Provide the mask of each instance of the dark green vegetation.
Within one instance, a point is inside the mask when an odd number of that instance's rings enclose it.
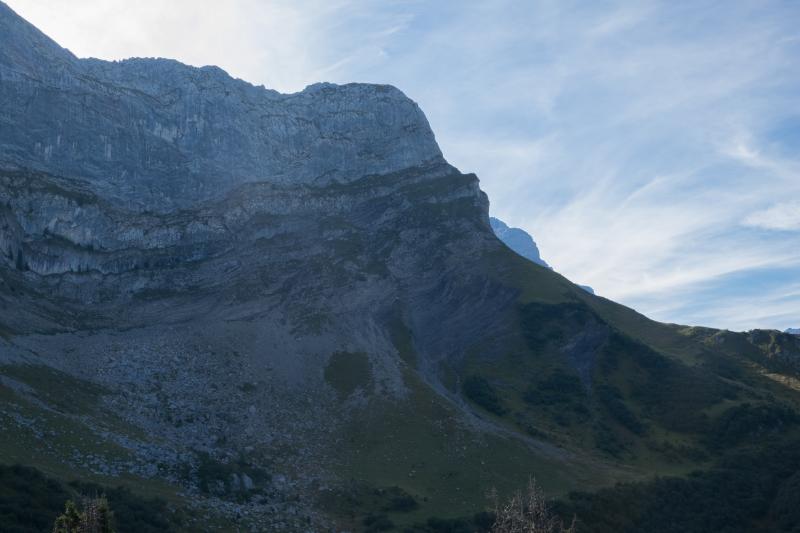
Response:
[[[701,344],[675,354],[668,343],[645,343],[640,333],[661,334],[671,343],[684,343],[680,335],[652,322],[648,331],[629,331],[624,323],[618,326],[603,316],[607,303],[576,300],[555,304],[532,302],[520,305],[518,312],[521,342],[505,356],[485,362],[478,357],[473,358],[463,392],[476,406],[535,436],[557,441],[570,448],[591,448],[608,456],[649,466],[671,463],[692,468],[713,452],[740,444],[748,428],[759,428],[760,434],[778,434],[795,426],[797,397],[793,390],[779,386],[753,369],[752,358],[719,353]]]
[[[339,394],[340,398],[344,399],[359,389],[365,389],[371,381],[371,370],[368,355],[363,353],[337,352],[331,356],[325,370],[325,379]]]
[[[180,514],[168,508],[164,500],[157,498],[143,498],[122,487],[105,487],[93,483],[73,482],[65,484],[44,475],[37,469],[17,465],[13,466],[0,466],[0,529],[5,533],[51,532],[56,518],[64,512],[65,504],[70,499],[80,501],[82,496],[93,497],[104,494],[114,514],[116,529],[119,533],[149,533],[179,531],[182,520]]]
[[[420,519],[420,514],[416,513],[424,502],[419,502],[414,496],[397,486],[377,489],[373,489],[365,485],[353,485],[342,491],[329,494],[323,504],[328,508],[336,511],[351,510],[349,526],[354,530],[372,533],[382,531],[401,531],[417,533],[475,533],[488,532],[493,520],[491,513],[482,511],[468,517],[446,518],[435,516]]]
[[[511,326],[500,342],[482,341],[469,348],[463,362],[441,364],[438,375],[449,393],[464,400],[478,418],[499,432],[476,440],[458,421],[456,410],[418,378],[413,330],[395,325],[392,336],[404,361],[410,362],[405,381],[410,393],[406,403],[374,402],[345,434],[346,449],[341,474],[361,483],[342,489],[334,504],[325,506],[342,527],[358,531],[480,531],[481,518],[486,521],[486,490],[494,485],[503,494],[524,486],[533,475],[550,496],[562,499],[560,508],[568,520],[574,512],[584,523],[597,522],[596,531],[650,531],[651,524],[633,516],[633,508],[659,508],[658,519],[666,524],[684,524],[689,532],[697,524],[712,524],[704,531],[725,531],[724,525],[708,518],[715,514],[726,516],[728,506],[737,506],[743,523],[779,524],[777,510],[788,499],[799,498],[791,461],[779,472],[780,460],[759,494],[760,506],[748,506],[736,499],[737,486],[761,483],[756,470],[737,469],[738,460],[757,464],[757,454],[781,453],[800,433],[800,394],[783,380],[793,377],[788,362],[793,340],[771,332],[765,338],[756,334],[726,334],[744,345],[725,349],[705,331],[657,323],[608,300],[587,295],[556,274],[509,256],[485,259],[502,283],[520,288],[520,296],[505,320]],[[387,500],[373,497],[375,487],[397,486],[417,503],[406,509],[388,507]],[[741,473],[730,499],[715,500],[712,495]],[[502,436],[514,434],[533,439],[528,446]],[[599,520],[601,514],[617,515],[627,522]],[[767,505],[775,521],[759,515]]]
[[[484,377],[473,375],[466,378],[463,385],[463,392],[467,398],[474,402],[488,411],[497,415],[501,416],[507,412],[507,409],[503,406],[502,401],[493,387]]]
[[[548,473],[533,466],[525,472],[538,477],[552,495],[571,494],[562,507],[565,513],[577,513],[586,531],[706,531],[791,530],[787,524],[799,524],[786,501],[800,501],[797,478],[800,466],[787,456],[800,432],[799,403],[796,381],[799,354],[796,339],[776,332],[733,333],[658,324],[609,301],[564,289],[560,298],[552,290],[559,285],[550,280],[547,291],[541,291],[542,278],[549,273],[522,267],[505,271],[524,290],[514,316],[508,319],[518,325],[501,350],[490,355],[479,348],[472,352],[463,369],[453,371],[464,376],[461,392],[483,418],[562,447],[590,465],[606,464],[605,479],[595,471],[572,487],[552,483]],[[612,469],[619,464],[629,465],[632,481],[596,493],[593,488],[625,475]],[[775,456],[762,479],[756,466],[764,457]],[[730,483],[730,495],[715,500],[714,494],[727,491]],[[748,497],[746,486],[756,486]]]
[[[44,476],[38,471],[32,468],[17,465],[15,466],[0,466],[0,524],[3,524],[3,531],[10,533],[37,531],[50,531],[56,518],[63,509],[66,501],[70,498],[71,494],[58,482]]]
[[[628,533],[645,531],[654,533],[759,532],[800,532],[800,441],[790,441],[776,446],[768,445],[751,447],[726,454],[712,469],[690,473],[686,478],[666,477],[643,483],[623,484],[594,493],[573,493],[557,506],[564,517],[576,515],[579,519],[579,530],[588,533]]]

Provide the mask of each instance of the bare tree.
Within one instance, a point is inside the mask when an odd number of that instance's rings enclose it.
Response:
[[[67,501],[65,505],[65,512],[57,518],[53,528],[53,533],[114,533],[113,520],[113,513],[105,496],[84,499],[83,510],[79,510],[73,501]]]
[[[564,526],[562,520],[553,514],[541,490],[533,479],[528,482],[527,492],[517,491],[508,500],[501,504],[494,488],[489,495],[492,501],[495,520],[490,533],[576,533],[575,518],[569,526]]]

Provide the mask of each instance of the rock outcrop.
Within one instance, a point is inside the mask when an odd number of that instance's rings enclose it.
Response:
[[[512,228],[500,220],[494,217],[490,217],[490,222],[492,229],[497,237],[516,253],[538,264],[547,268],[551,268],[541,257],[537,246],[531,235],[519,228]]]
[[[76,58],[2,5],[0,12],[2,43],[0,63],[3,132],[0,141],[0,162],[5,170],[25,169],[83,181],[104,200],[139,210],[167,212],[206,200],[218,200],[245,183],[321,186],[350,183],[368,175],[388,174],[423,165],[441,165],[445,162],[420,107],[391,86],[315,84],[298,93],[285,95],[232,78],[218,67],[193,68],[169,59],[133,59],[115,62]]]
[[[229,472],[210,487],[178,473],[203,471],[203,456],[226,464],[244,457],[252,465],[270,464],[276,479],[291,479],[263,489],[272,496],[246,510],[220,507],[221,512],[251,512],[261,527],[301,527],[272,523],[270,516],[295,516],[298,525],[315,520],[310,503],[298,510],[290,493],[327,480],[347,418],[370,398],[401,399],[410,395],[409,370],[449,402],[460,401],[442,382],[443,373],[463,359],[468,347],[491,331],[501,339],[505,312],[518,293],[464,260],[501,249],[488,224],[488,202],[474,175],[461,173],[444,160],[425,117],[415,102],[391,86],[315,84],[296,94],[282,94],[235,79],[216,67],[194,68],[166,59],[134,59],[117,62],[75,58],[0,2],[0,365],[37,365],[103,389],[95,408],[123,422],[112,429],[83,412],[75,420],[123,451],[124,458],[87,459],[78,449],[53,459],[109,476],[125,472],[187,484],[211,506],[230,484],[245,491],[254,478],[247,470]],[[338,374],[335,355],[354,354],[363,369],[361,382]],[[8,383],[24,394],[25,385],[10,378]]]

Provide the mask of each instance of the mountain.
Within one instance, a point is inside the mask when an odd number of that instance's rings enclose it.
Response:
[[[548,268],[552,268],[540,257],[540,253],[536,244],[531,235],[519,228],[511,228],[502,221],[494,217],[490,217],[490,224],[494,233],[505,245],[518,254],[535,263]],[[591,294],[595,294],[592,287],[585,285],[577,285]]]
[[[785,330],[785,333],[795,335],[800,335],[800,328],[789,328]]]
[[[106,492],[122,531],[221,530],[473,531],[485,526],[486,491],[494,487],[502,496],[526,484],[531,475],[597,530],[622,531],[596,509],[627,494],[614,492],[615,482],[631,482],[642,499],[658,492],[653,477],[712,471],[731,454],[789,446],[798,431],[798,337],[774,332],[737,333],[657,323],[609,300],[591,295],[561,276],[514,253],[494,235],[478,179],[447,164],[421,109],[401,92],[390,86],[317,84],[288,96],[237,80],[214,67],[195,68],[160,58],[112,62],[76,58],[0,3],[0,353],[0,493],[12,495],[2,517],[19,530],[48,530],[67,495]],[[762,497],[733,502],[740,526],[777,524],[789,516],[793,480],[781,474],[768,479],[763,471]],[[713,520],[731,515],[709,505],[692,510],[661,505],[661,511]],[[743,516],[747,503],[778,506]],[[709,476],[707,493],[718,493],[725,483]],[[645,518],[624,515],[634,527]],[[617,514],[637,509],[616,504]]]
[[[493,231],[498,238],[516,253],[544,267],[550,268],[548,264],[540,257],[539,249],[530,234],[519,228],[511,228],[502,221],[494,217],[490,217],[490,224]]]

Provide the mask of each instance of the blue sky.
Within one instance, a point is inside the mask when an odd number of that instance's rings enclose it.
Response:
[[[533,234],[545,259],[567,277],[659,320],[739,329],[800,327],[800,3],[793,1],[664,2],[536,1],[455,2],[389,1],[233,1],[9,0],[9,5],[78,55],[114,59],[132,56],[167,56],[195,65],[218,64],[235,76],[288,93],[317,81],[391,83],[421,104],[449,161],[464,171],[476,172],[491,200],[492,214]]]

